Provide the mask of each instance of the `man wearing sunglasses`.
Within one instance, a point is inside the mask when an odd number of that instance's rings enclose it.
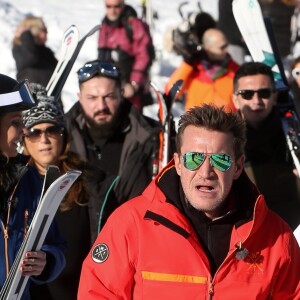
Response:
[[[93,299],[141,299],[145,300],[186,299],[298,299],[300,295],[300,249],[288,225],[277,215],[268,209],[261,194],[243,171],[244,161],[244,147],[246,140],[246,129],[244,121],[237,113],[231,112],[226,113],[224,109],[209,105],[195,107],[180,117],[177,139],[177,150],[172,161],[168,165],[150,184],[140,196],[126,203],[113,213],[101,232],[83,264],[78,294],[78,300]]]
[[[99,32],[98,47],[98,59],[102,60],[111,61],[120,68],[124,85],[124,97],[127,98],[139,109],[148,104],[152,104],[152,98],[146,83],[149,81],[149,70],[154,58],[154,48],[149,30],[148,25],[138,18],[134,8],[124,3],[124,0],[105,0],[106,14],[102,22],[101,28]]]
[[[66,126],[71,138],[71,150],[77,153],[95,169],[89,178],[91,199],[89,203],[92,238],[93,242],[108,217],[114,209],[127,200],[141,193],[152,178],[153,153],[157,153],[154,141],[158,134],[157,122],[144,116],[127,100],[123,98],[123,92],[119,70],[113,64],[96,60],[85,64],[78,72],[79,87],[80,91],[78,94],[79,100],[66,115]]]
[[[234,78],[234,89],[233,102],[247,123],[247,141],[245,149],[246,159],[245,169],[248,175],[264,195],[268,206],[276,212],[294,229],[300,222],[300,181],[293,173],[293,162],[291,158],[283,131],[279,114],[276,108],[277,96],[272,72],[270,68],[264,64],[256,62],[250,62],[242,65],[237,71]]]

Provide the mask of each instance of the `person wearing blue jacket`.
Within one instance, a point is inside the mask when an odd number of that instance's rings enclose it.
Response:
[[[2,288],[23,241],[38,205],[42,189],[42,182],[38,173],[35,168],[27,165],[28,158],[18,153],[17,149],[18,143],[23,138],[23,131],[24,127],[22,119],[22,111],[34,106],[35,101],[26,83],[19,83],[15,80],[5,75],[0,74],[0,219],[1,223],[0,228],[0,287]],[[22,263],[19,271],[24,276],[31,276],[21,298],[22,300],[26,300],[30,299],[28,288],[31,280],[38,284],[45,283],[54,280],[60,273],[65,265],[65,259],[64,255],[65,245],[65,241],[61,236],[54,222],[50,228],[41,250],[37,251],[30,251],[21,259]]]

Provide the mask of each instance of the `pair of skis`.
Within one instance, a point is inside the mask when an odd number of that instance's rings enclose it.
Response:
[[[62,90],[74,64],[79,53],[87,38],[94,34],[97,30],[98,31],[101,25],[97,25],[92,28],[88,33],[79,40],[79,34],[78,29],[75,25],[71,25],[65,32],[63,38],[61,49],[60,58],[46,88],[48,96],[53,96],[57,99],[60,95]]]
[[[279,93],[277,107],[281,117],[282,126],[291,155],[300,178],[300,163],[299,159],[300,151],[300,123],[296,111],[293,98],[291,94],[277,46],[272,27],[271,22],[269,18],[264,18],[259,4],[257,0],[233,0],[232,5],[234,17],[245,42],[254,61],[261,62],[267,65],[272,69],[276,84],[276,88]]]
[[[31,223],[11,268],[8,276],[0,292],[0,300],[17,300],[21,299],[23,293],[29,278],[28,276],[22,276],[20,269],[22,260],[25,256],[26,252],[31,251],[37,251],[41,249],[50,226],[61,202],[72,185],[81,173],[81,171],[73,170],[59,177],[59,169],[55,166],[48,166],[45,177],[40,201]]]
[[[162,94],[154,83],[150,81],[150,85],[153,89],[155,93],[159,107],[158,116],[160,123],[159,143],[158,152],[154,155],[153,160],[153,177],[155,177],[160,170],[167,165],[172,156],[171,149],[172,128],[174,128],[173,116],[171,111],[174,102],[178,94],[181,89],[183,84],[183,80],[177,80],[170,89],[168,93]]]

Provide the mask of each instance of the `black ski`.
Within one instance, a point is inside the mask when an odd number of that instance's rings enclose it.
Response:
[[[173,105],[178,93],[181,89],[183,84],[183,80],[178,80],[172,86],[167,94],[162,94],[154,83],[150,81],[150,85],[153,89],[156,95],[159,107],[158,116],[160,122],[161,128],[159,139],[159,143],[158,160],[157,158],[158,164],[158,171],[165,167],[171,158],[172,154],[170,150],[171,136],[171,130],[175,127],[173,119],[172,110]]]

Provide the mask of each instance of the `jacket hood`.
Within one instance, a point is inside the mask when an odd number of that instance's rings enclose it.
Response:
[[[178,222],[178,209],[182,212],[182,223],[184,228],[189,232],[191,231],[191,227],[183,213],[179,198],[181,186],[179,177],[176,172],[173,158],[169,163],[156,177],[146,189],[143,194],[150,202],[149,210],[154,211],[158,211],[163,214],[167,215],[172,221],[172,213],[170,213],[170,206],[175,207],[173,222]],[[257,210],[261,210],[264,212],[261,216],[265,215],[267,207],[262,196],[257,188],[250,180],[244,171],[243,171],[239,178],[234,181],[232,188],[234,195],[236,209],[241,212],[240,216],[242,216],[235,224],[236,229],[242,228],[243,236],[247,235],[251,232],[255,232],[262,222],[262,218],[255,220],[256,227],[252,229],[252,220],[254,221]],[[166,203],[169,205],[161,205]]]

